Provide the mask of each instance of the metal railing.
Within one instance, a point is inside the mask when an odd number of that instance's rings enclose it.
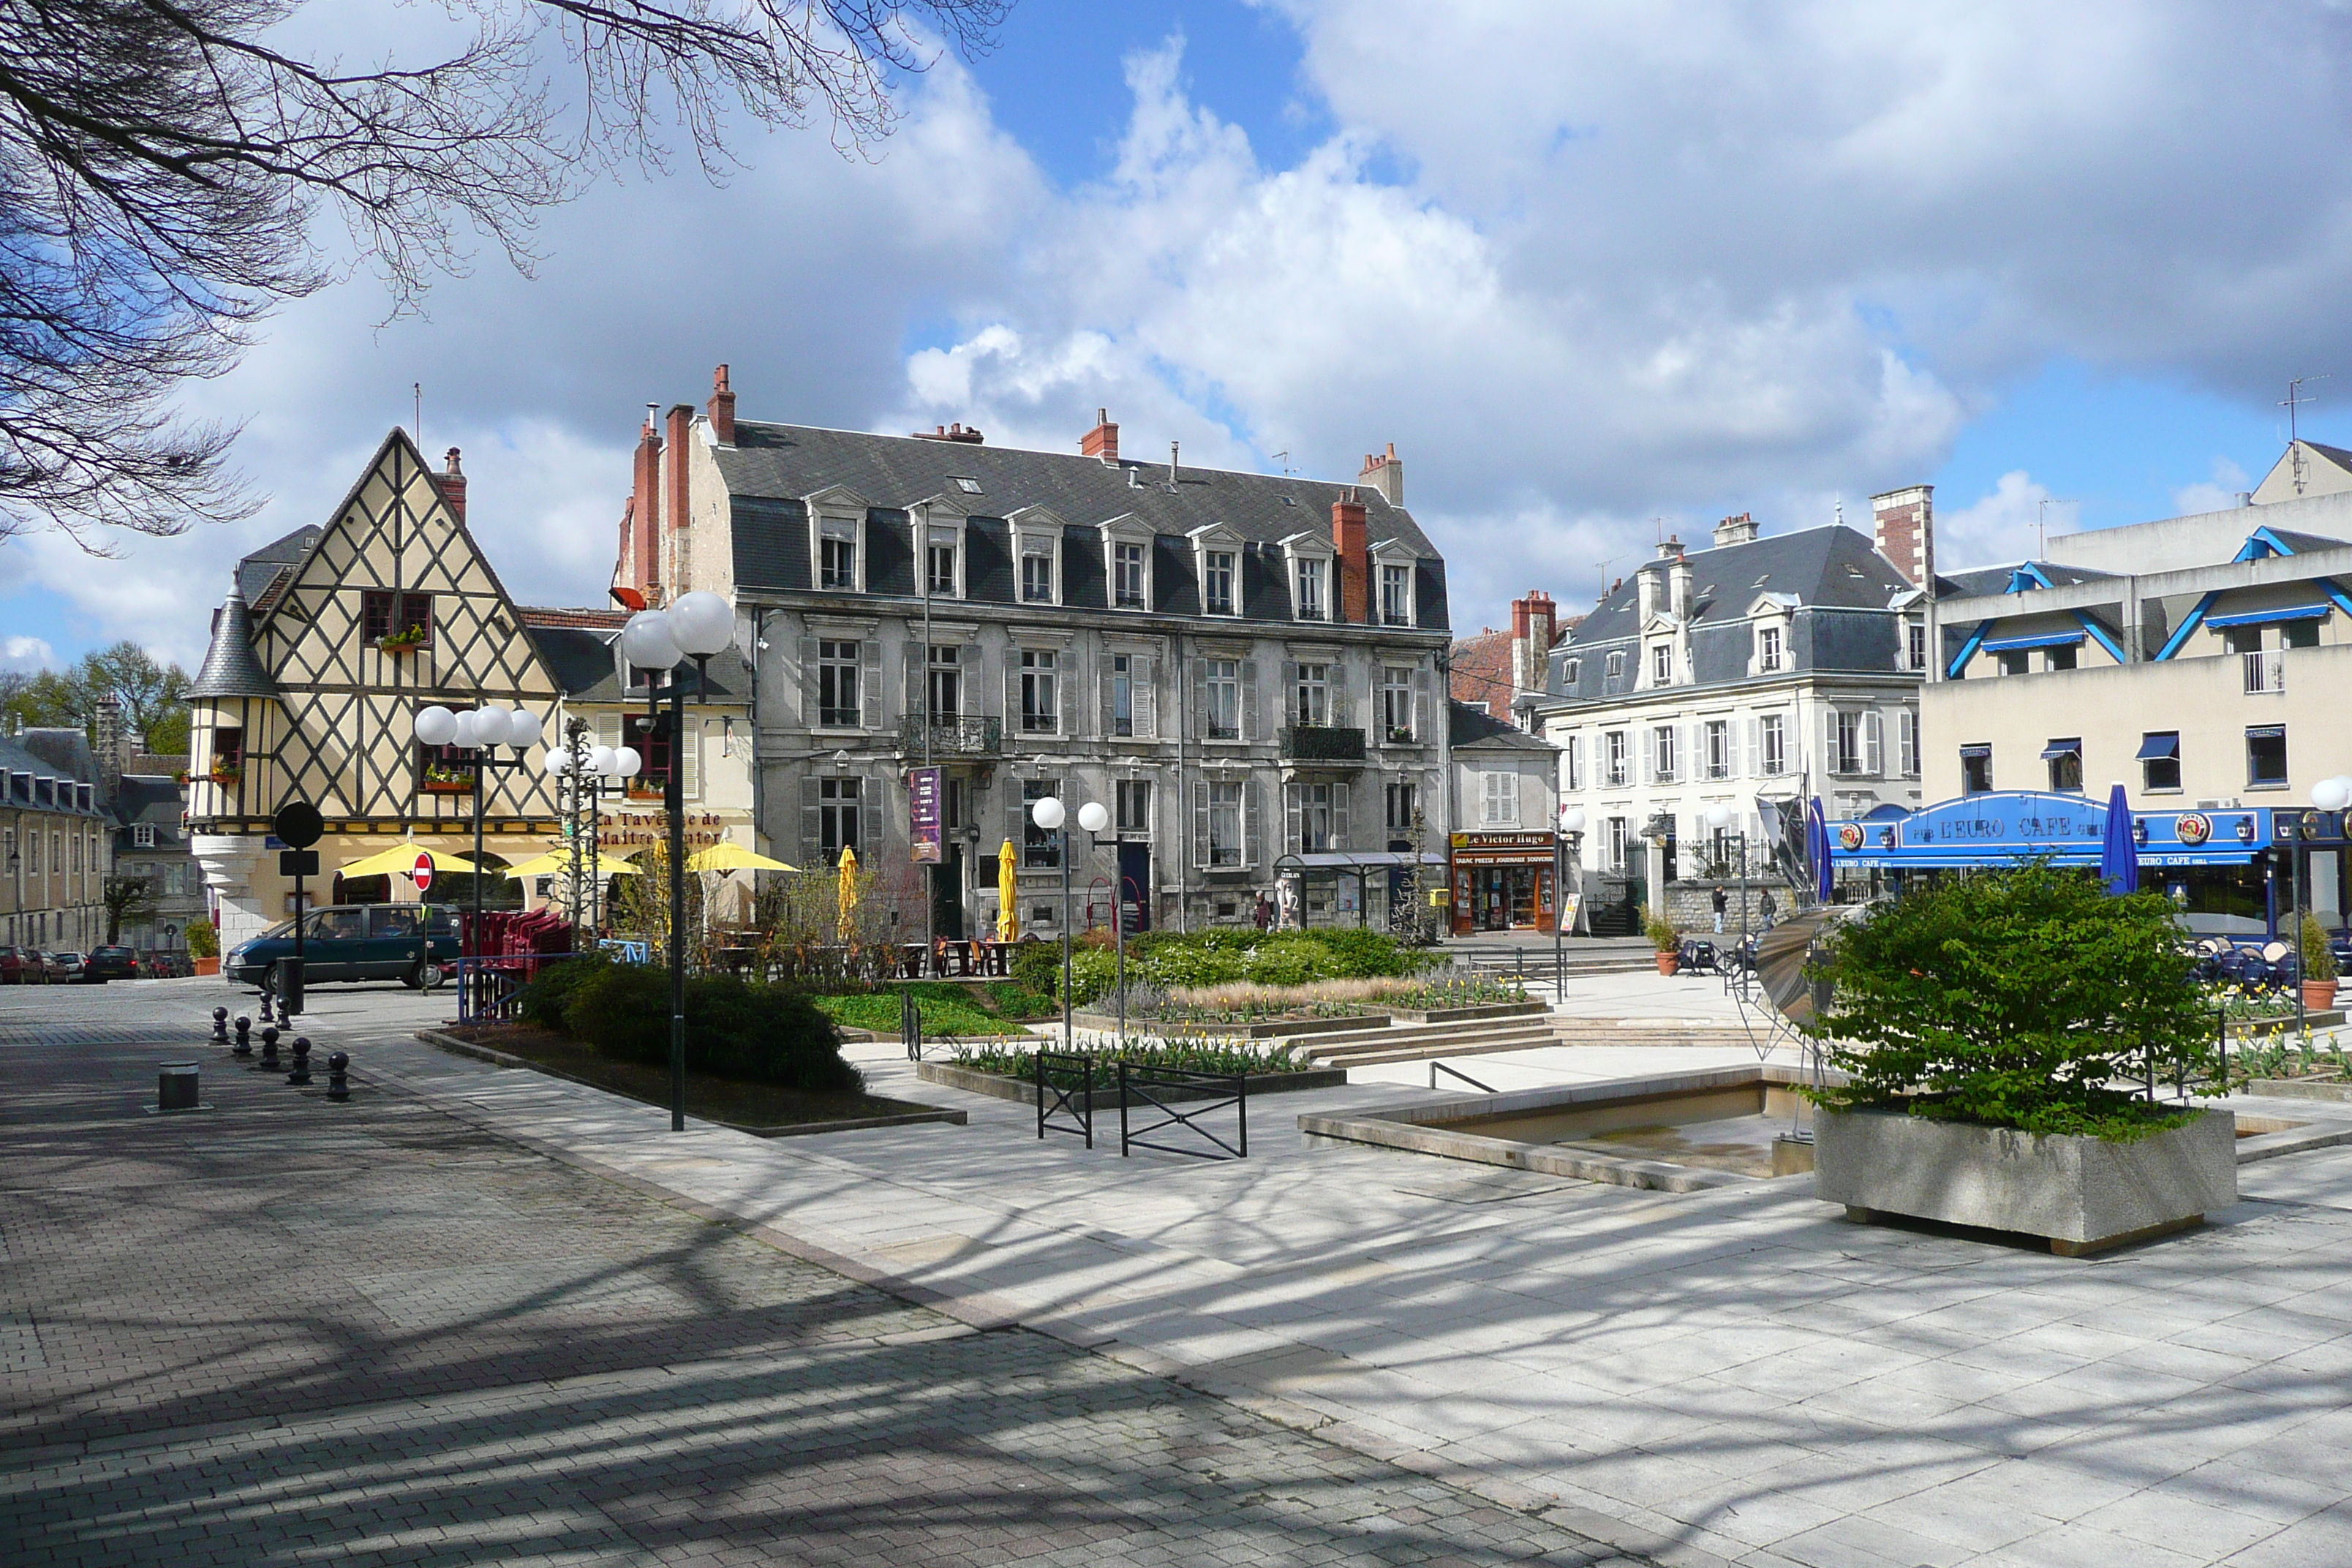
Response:
[[[1284,727],[1279,733],[1279,754],[1285,760],[1319,762],[1362,762],[1365,757],[1365,732],[1361,728],[1321,725],[1296,725]]]
[[[957,717],[940,716],[933,719],[929,725],[929,750],[934,758],[979,755],[996,756],[1003,752],[1003,721],[1000,718],[981,716]],[[906,717],[901,723],[900,747],[907,753],[919,755],[924,751],[926,729],[924,719],[919,714]]]
[[[2246,694],[2283,693],[2284,689],[2284,655],[2278,651],[2245,651],[2242,656],[2243,673],[2243,689]]]
[[[1121,1152],[1124,1158],[1133,1147],[1205,1159],[1246,1158],[1246,1076],[1240,1074],[1219,1074],[1120,1061],[1118,1066]],[[1230,1143],[1202,1123],[1202,1118],[1233,1108],[1237,1117],[1235,1141]],[[1179,1127],[1210,1145],[1206,1149],[1150,1142],[1148,1135]],[[1160,1097],[1157,1090],[1206,1091],[1212,1098],[1186,1110]],[[1131,1099],[1160,1113],[1160,1120],[1131,1130],[1129,1111]]]
[[[1036,1092],[1038,1139],[1043,1140],[1048,1131],[1081,1135],[1087,1149],[1092,1149],[1094,1065],[1091,1055],[1040,1050],[1035,1053],[1033,1062]],[[1074,1089],[1066,1086],[1067,1075],[1076,1073],[1078,1086]],[[1066,1124],[1052,1120],[1066,1113],[1069,1119]],[[1065,1081],[1055,1082],[1057,1075]]]
[[[1429,1087],[1433,1089],[1438,1089],[1437,1075],[1442,1072],[1483,1092],[1490,1094],[1499,1092],[1492,1087],[1439,1062],[1433,1060],[1428,1064],[1430,1068]]]

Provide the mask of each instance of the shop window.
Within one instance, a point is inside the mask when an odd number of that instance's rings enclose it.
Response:
[[[2137,758],[2142,764],[2144,790],[2152,793],[2178,792],[2182,788],[2179,731],[2145,732]]]
[[[2284,788],[2288,783],[2286,737],[2284,725],[2250,727],[2245,732],[2247,754],[2247,781],[2249,788]]]
[[[1960,754],[1963,795],[1989,793],[1993,789],[1991,748],[1990,744],[1979,743],[1962,746]]]

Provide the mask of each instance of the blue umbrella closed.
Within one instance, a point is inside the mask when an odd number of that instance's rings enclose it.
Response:
[[[1829,835],[1822,801],[1816,796],[1810,799],[1807,813],[1807,844],[1817,899],[1825,903],[1832,899],[1833,887]]]
[[[2137,890],[2138,861],[2133,826],[2124,784],[2119,782],[2112,785],[2102,847],[2101,876],[2110,896],[2119,896]]]

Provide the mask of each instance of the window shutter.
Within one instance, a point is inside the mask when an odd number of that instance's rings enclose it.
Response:
[[[1838,713],[1833,708],[1823,712],[1823,743],[1821,756],[1820,775],[1826,776],[1835,773],[1838,761]]]
[[[1210,787],[1206,778],[1196,778],[1192,784],[1192,860],[1196,868],[1206,868],[1210,861]]]
[[[1299,707],[1300,664],[1286,660],[1281,663],[1283,692],[1283,710],[1287,723],[1295,726],[1304,721]]]
[[[1565,783],[1569,792],[1580,792],[1584,786],[1584,738],[1580,735],[1572,735],[1568,738],[1563,752],[1566,769]]]
[[[1206,738],[1210,728],[1211,713],[1209,692],[1209,661],[1204,658],[1195,658],[1194,664],[1194,679],[1193,683],[1195,713],[1192,729],[1196,737]]]
[[[703,721],[689,710],[687,714],[677,746],[681,776],[681,795],[686,799],[699,799],[699,762],[703,741]]]
[[[926,678],[927,649],[920,644],[911,640],[907,643],[904,663],[904,716],[910,721],[919,721],[925,711],[924,681]]]
[[[1014,847],[1016,868],[1025,864],[1024,847],[1027,803],[1024,798],[1023,782],[1012,776],[1009,770],[1002,781],[1006,793],[1007,826],[1005,837]]]
[[[1744,721],[1746,764],[1743,776],[1754,777],[1761,776],[1761,763],[1759,721],[1751,717]]]
[[[617,750],[623,743],[623,716],[618,713],[605,713],[597,716],[594,722],[596,743]]]
[[[1332,785],[1332,842],[1334,849],[1346,850],[1352,847],[1349,819],[1349,785],[1344,782]]]
[[[881,647],[878,639],[868,637],[860,644],[861,717],[863,727],[870,731],[878,730],[882,725],[881,673]]]
[[[1021,674],[1020,666],[1021,649],[1009,644],[1004,653],[1003,726],[1006,742],[1021,731]]]
[[[1139,739],[1158,739],[1156,676],[1158,660],[1151,658],[1137,657],[1131,662],[1132,678],[1131,695],[1134,737]]]
[[[1303,853],[1303,804],[1302,786],[1288,784],[1285,787],[1285,853]]]
[[[1252,742],[1260,738],[1257,668],[1255,660],[1242,660],[1239,668],[1242,685],[1242,711],[1240,722],[1242,739]]]
[[[1066,736],[1077,734],[1081,731],[1075,714],[1075,699],[1076,691],[1076,680],[1075,671],[1058,668],[1054,679],[1055,694],[1055,732]]]
[[[1255,779],[1244,783],[1243,794],[1244,834],[1244,864],[1254,867],[1264,864],[1265,859],[1262,839],[1263,785]]]
[[[819,780],[816,775],[811,774],[801,779],[802,853],[801,858],[804,866],[814,868],[820,864]]]
[[[1097,656],[1098,694],[1098,734],[1108,740],[1115,735],[1115,672],[1114,657],[1107,652]]]
[[[1427,671],[1416,668],[1412,677],[1412,738],[1416,742],[1426,743],[1432,740],[1430,726],[1430,677]]]
[[[1329,700],[1332,725],[1339,727],[1351,727],[1353,723],[1351,696],[1348,666],[1343,662],[1336,662],[1330,666],[1330,689]]]
[[[1898,721],[1901,772],[1906,778],[1915,776],[1919,773],[1918,752],[1918,715],[1916,710],[1906,708],[1900,712]]]
[[[1864,710],[1863,717],[1863,773],[1874,776],[1883,773],[1883,747],[1882,715],[1875,708]]]
[[[804,637],[799,639],[801,665],[802,721],[803,728],[814,729],[817,725],[819,717],[818,681],[818,638]]]

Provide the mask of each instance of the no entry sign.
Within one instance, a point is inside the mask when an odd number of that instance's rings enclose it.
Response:
[[[411,874],[420,894],[428,890],[434,877],[434,867],[429,854],[420,851]]]

